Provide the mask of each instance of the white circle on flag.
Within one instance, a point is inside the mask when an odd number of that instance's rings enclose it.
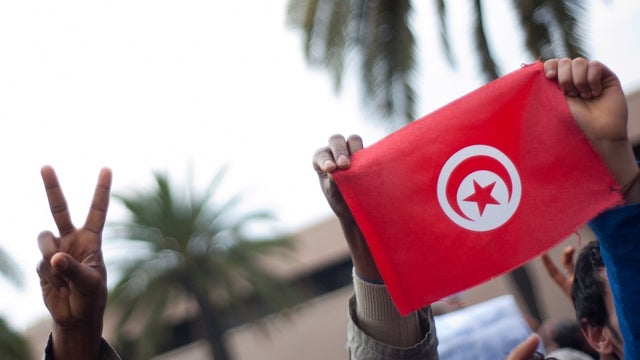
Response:
[[[437,194],[439,203],[445,214],[456,224],[466,229],[479,232],[492,230],[504,224],[513,216],[520,202],[522,189],[519,175],[517,169],[508,157],[498,149],[487,145],[472,145],[458,151],[447,160],[440,172],[437,185]]]

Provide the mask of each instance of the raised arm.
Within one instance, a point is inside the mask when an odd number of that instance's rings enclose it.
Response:
[[[321,188],[331,208],[339,219],[344,235],[347,241],[354,267],[354,285],[355,295],[350,301],[350,315],[352,320],[349,324],[348,339],[350,358],[354,360],[363,359],[371,360],[378,359],[437,359],[437,339],[431,311],[427,308],[404,317],[399,314],[382,280],[364,237],[332,177],[332,173],[350,167],[352,155],[363,148],[362,139],[355,134],[346,139],[341,135],[332,135],[329,140],[328,145],[315,152],[313,159],[313,166],[319,178]]]
[[[571,288],[574,280],[575,264],[574,260],[575,248],[571,246],[567,246],[562,252],[562,264],[565,271],[561,271],[555,264],[548,253],[542,254],[541,259],[546,271],[549,276],[564,293],[570,301],[571,297]]]
[[[331,208],[339,220],[349,247],[356,274],[366,280],[380,282],[381,278],[367,244],[349,209],[331,175],[335,171],[348,168],[351,163],[351,155],[363,148],[363,143],[361,137],[357,135],[351,135],[347,140],[341,135],[334,135],[329,138],[328,146],[321,148],[313,156],[313,166],[318,176],[322,190]]]
[[[640,288],[637,281],[640,259],[640,253],[637,245],[640,220],[640,180],[638,167],[627,132],[628,111],[626,101],[618,79],[612,71],[598,61],[588,61],[580,58],[575,60],[566,59],[546,61],[545,66],[547,77],[557,80],[565,92],[571,113],[620,185],[627,205],[604,212],[589,223],[599,240],[599,248],[603,259],[613,298],[616,315],[609,313],[608,316],[618,319],[617,323],[623,339],[625,358],[638,358],[640,351],[640,319],[637,315],[640,310],[637,299]],[[583,324],[590,324],[585,318]],[[593,342],[599,341],[599,335]]]
[[[629,185],[629,189],[625,193],[625,200],[628,204],[640,202],[640,186],[635,177],[638,173],[638,168],[627,132],[628,110],[626,100],[618,78],[608,67],[597,61],[580,58],[572,59],[564,58],[545,61],[545,73],[548,78],[557,80],[560,86],[564,90],[571,113],[578,124],[608,167],[614,177],[620,185]]]
[[[72,223],[66,201],[54,170],[48,166],[43,166],[41,173],[51,211],[59,233],[58,237],[49,231],[43,231],[38,237],[38,244],[42,257],[37,269],[40,280],[44,302],[51,315],[53,321],[52,338],[52,354],[55,359],[99,359],[102,338],[103,316],[107,300],[106,271],[101,249],[102,232],[105,223],[109,200],[112,173],[107,167],[100,171],[91,206],[84,225],[77,229]]]

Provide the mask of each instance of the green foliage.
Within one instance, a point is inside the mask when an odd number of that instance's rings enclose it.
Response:
[[[165,314],[179,300],[197,304],[200,314],[199,318],[214,352],[224,344],[221,339],[222,333],[235,321],[258,320],[263,314],[251,305],[251,300],[258,299],[259,303],[273,310],[280,310],[293,303],[293,291],[288,285],[269,274],[261,264],[260,259],[265,256],[284,255],[290,252],[292,245],[287,238],[270,236],[262,238],[251,237],[246,234],[246,227],[257,222],[274,220],[268,212],[257,212],[241,215],[232,213],[241,198],[236,197],[222,204],[214,204],[213,197],[225,172],[220,171],[204,191],[198,192],[193,185],[180,189],[172,186],[166,174],[155,174],[154,188],[129,195],[114,195],[128,210],[130,221],[113,228],[126,240],[124,246],[134,245],[145,250],[115,263],[123,275],[110,294],[110,304],[122,312],[119,325],[123,328],[129,320],[143,321],[143,331],[135,341],[136,352],[141,359],[157,352],[169,337],[169,328]]]
[[[3,318],[0,318],[0,354],[2,354],[2,359],[9,360],[28,360],[32,359],[28,343],[24,336],[12,329],[10,327]]]
[[[294,27],[303,31],[305,37],[304,50],[307,61],[311,64],[323,67],[332,74],[336,90],[341,87],[347,57],[353,53],[357,56],[366,100],[382,118],[391,119],[395,117],[414,119],[415,91],[412,81],[412,74],[415,70],[415,41],[409,22],[412,11],[411,2],[392,0],[373,1],[363,0],[290,0],[288,11],[288,22]]]
[[[396,122],[405,123],[415,119],[416,91],[414,85],[417,51],[411,24],[412,2],[408,0],[288,0],[288,23],[304,34],[304,54],[309,64],[322,67],[332,75],[336,90],[340,90],[346,65],[350,56],[355,58],[362,80],[365,104],[385,122]],[[534,59],[585,56],[586,52],[580,20],[584,18],[585,7],[584,2],[577,0],[513,0],[512,5],[524,35],[526,48]],[[477,58],[486,81],[496,79],[501,73],[491,49],[491,41],[486,35],[483,9],[490,9],[490,1],[473,0],[472,7],[474,13],[471,23]],[[434,4],[439,20],[439,31],[443,46],[443,55],[451,64],[455,63],[450,44],[450,34],[447,28],[447,8],[445,0],[435,0]]]
[[[13,360],[31,359],[28,344],[25,338],[19,333],[10,328],[9,324],[2,318],[0,316],[0,354],[2,355],[2,359]],[[22,275],[17,265],[5,252],[0,249],[0,275],[2,275],[8,280],[18,287],[22,287]]]
[[[0,250],[0,275],[2,275],[8,280],[12,282],[15,286],[20,287],[22,286],[22,274],[19,267],[15,263],[1,248]]]

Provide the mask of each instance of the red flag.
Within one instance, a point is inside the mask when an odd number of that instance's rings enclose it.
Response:
[[[479,284],[519,266],[553,247],[600,212],[621,202],[618,186],[606,167],[572,118],[563,94],[557,83],[544,77],[542,62],[535,62],[482,87],[389,135],[376,143],[353,155],[351,168],[334,173],[334,178],[366,239],[381,274],[400,313],[406,314],[447,296]]]

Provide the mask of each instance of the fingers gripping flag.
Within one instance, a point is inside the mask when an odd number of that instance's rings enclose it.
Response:
[[[616,182],[573,119],[561,89],[544,75],[542,62],[535,62],[492,82],[391,134],[354,155],[350,169],[334,173],[335,180],[365,237],[381,274],[400,313],[406,314],[447,296],[479,284],[519,266],[553,247],[600,212],[621,202]]]

